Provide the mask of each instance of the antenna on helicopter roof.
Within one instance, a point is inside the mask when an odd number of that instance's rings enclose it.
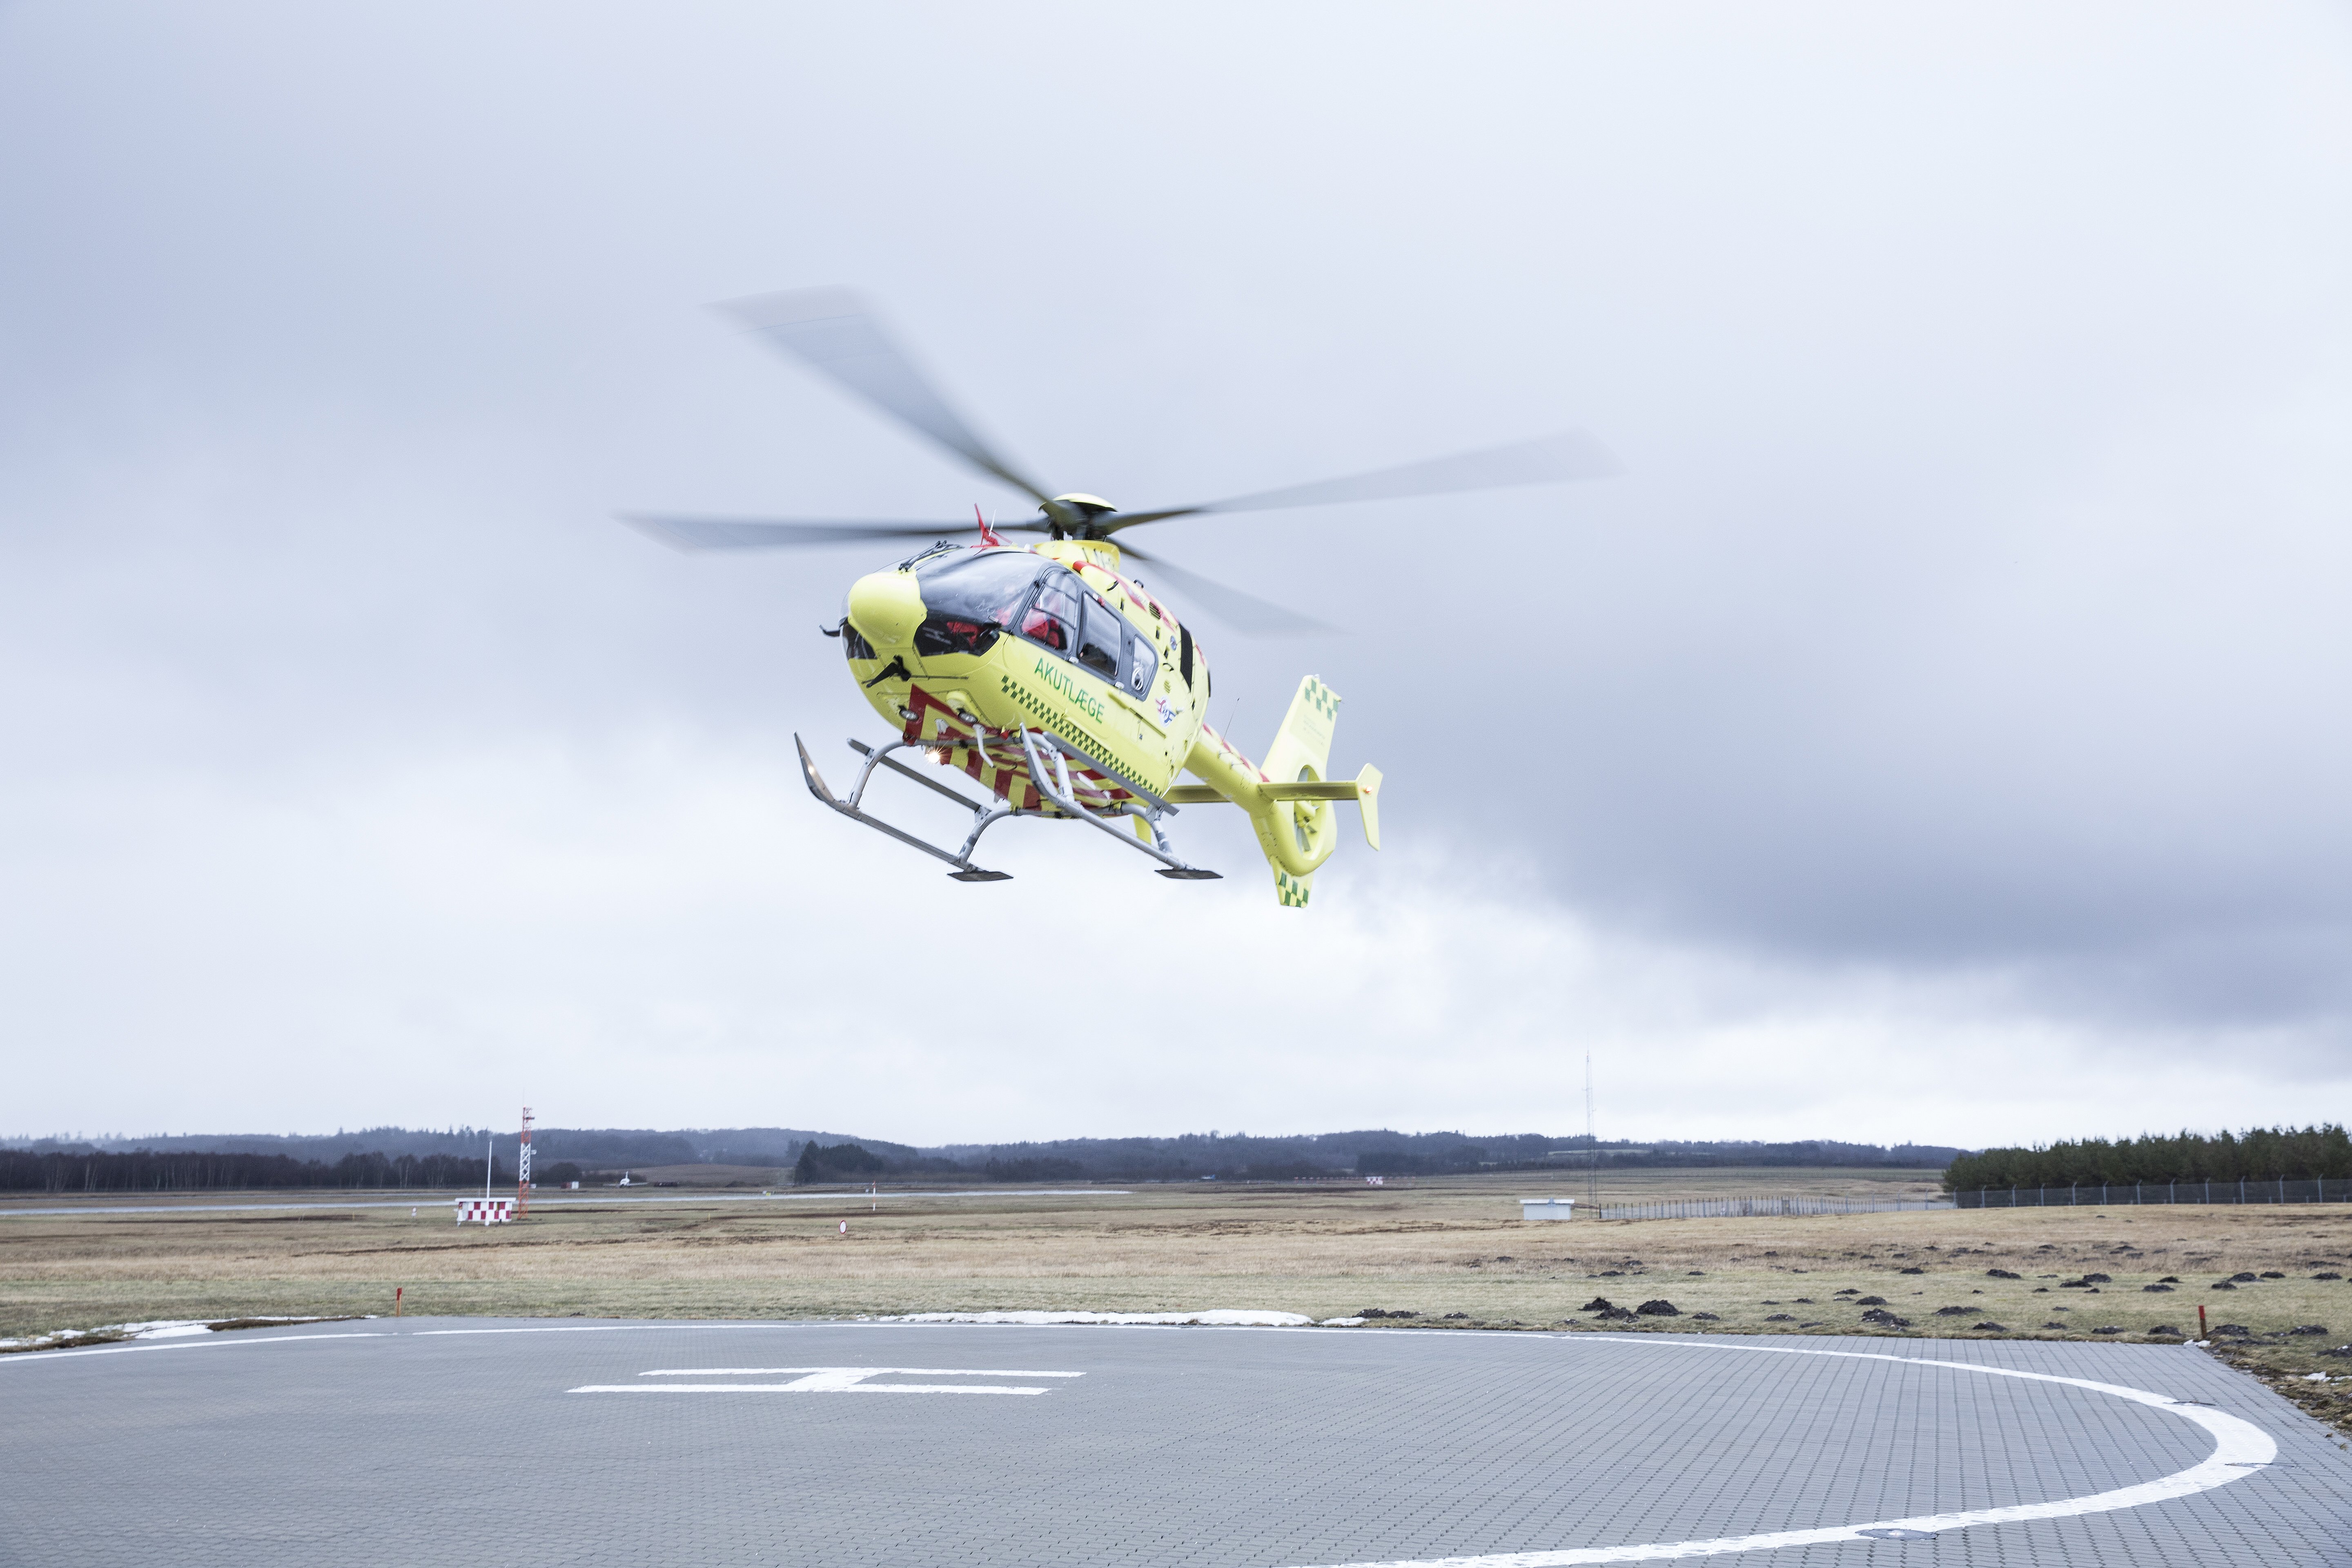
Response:
[[[1005,542],[995,531],[977,503],[973,508],[984,547],[1000,547]]]

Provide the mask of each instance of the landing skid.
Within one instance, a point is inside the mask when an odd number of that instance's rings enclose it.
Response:
[[[800,737],[793,737],[806,784],[819,801],[837,812],[956,868],[948,875],[963,882],[1010,880],[1010,874],[976,866],[970,858],[982,834],[998,821],[1017,816],[1065,817],[1085,822],[1110,835],[1117,842],[1165,863],[1158,874],[1174,879],[1221,879],[1221,874],[1187,864],[1173,855],[1158,818],[1177,809],[1155,799],[1150,806],[1130,804],[1122,812],[1141,821],[1152,837],[1149,844],[1081,806],[1076,800],[1061,743],[1052,736],[1024,730],[1019,732],[1034,786],[1053,809],[1040,812],[975,801],[898,761],[890,752],[937,748],[939,740],[903,741],[876,749],[852,738],[847,743],[866,760],[846,800],[836,797],[825,784]],[[862,808],[863,797],[877,768],[886,768],[948,799],[972,814],[973,826],[958,849],[951,853],[874,816]]]
[[[1019,813],[1010,806],[998,807],[976,802],[893,759],[888,752],[922,746],[922,742],[899,742],[877,750],[853,739],[847,743],[866,759],[846,801],[836,798],[824,781],[805,746],[796,733],[795,743],[805,780],[814,796],[832,809],[956,868],[950,875],[956,879],[971,882],[1009,880],[1011,874],[980,868],[969,858],[982,834],[996,821]],[[956,803],[974,815],[973,827],[959,849],[952,854],[862,811],[862,798],[877,766],[885,767]]]

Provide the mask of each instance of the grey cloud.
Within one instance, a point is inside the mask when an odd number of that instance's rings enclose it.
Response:
[[[184,777],[229,800],[286,799],[429,756],[530,743],[567,752],[662,725],[729,747],[858,731],[863,710],[813,628],[866,561],[853,548],[765,561],[678,559],[611,521],[624,509],[898,517],[1024,507],[712,321],[704,304],[774,287],[848,282],[880,299],[963,408],[1049,482],[1136,504],[1250,491],[1581,426],[1628,462],[1607,484],[1167,523],[1143,541],[1180,563],[1351,630],[1300,646],[1202,627],[1244,739],[1264,734],[1307,667],[1348,696],[1341,752],[1386,769],[1391,841],[1446,846],[1465,889],[1803,973],[2007,974],[2020,1016],[2189,1050],[2206,1028],[2283,1029],[2323,1053],[2344,1039],[2348,836],[2342,416],[2352,406],[2347,41],[2339,18],[2287,6],[2209,20],[2116,9],[2028,19],[1970,9],[1423,14],[1336,6],[1156,18],[1053,6],[857,13],[404,8],[397,18],[230,5],[0,13],[0,692],[20,802]],[[0,831],[0,857],[31,855],[56,826],[37,810]],[[1246,835],[1186,820],[1248,878]],[[138,885],[93,845],[90,874]]]

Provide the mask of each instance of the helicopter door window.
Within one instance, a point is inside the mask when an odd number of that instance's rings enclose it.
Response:
[[[1158,652],[1150,638],[1139,633],[1130,634],[1129,642],[1128,688],[1131,695],[1140,698],[1150,694],[1157,676],[1160,660]]]
[[[1085,610],[1085,634],[1078,646],[1077,661],[1116,684],[1121,674],[1121,656],[1128,628],[1124,619],[1099,600],[1087,596]]]
[[[1041,583],[1032,605],[1023,617],[1020,634],[1067,658],[1077,645],[1076,626],[1080,612],[1078,596],[1058,573]]]

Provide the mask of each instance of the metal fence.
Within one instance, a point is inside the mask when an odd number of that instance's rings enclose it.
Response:
[[[1959,1208],[2154,1205],[2221,1205],[2352,1202],[2352,1179],[2293,1180],[2274,1179],[2161,1182],[2122,1184],[2082,1184],[2057,1187],[1966,1189],[1955,1194]]]
[[[1949,1199],[1911,1200],[1796,1196],[1748,1196],[1732,1198],[1627,1205],[1602,1205],[1596,1210],[1601,1219],[1665,1219],[1696,1217],[1769,1217],[1951,1209],[1957,1205]]]

